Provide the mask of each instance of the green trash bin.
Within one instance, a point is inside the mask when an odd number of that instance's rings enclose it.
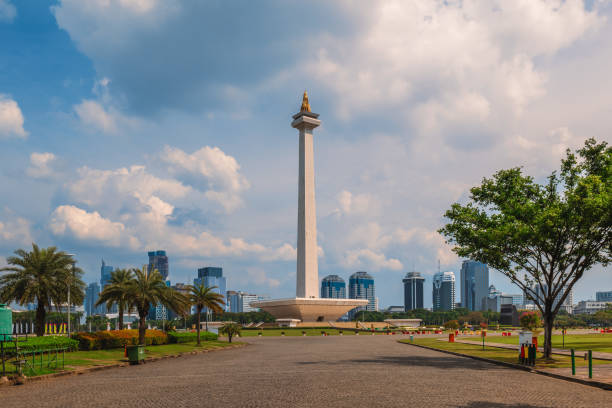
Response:
[[[145,346],[143,345],[130,345],[132,346],[127,346],[127,350],[128,358],[130,364],[140,364],[145,358]]]

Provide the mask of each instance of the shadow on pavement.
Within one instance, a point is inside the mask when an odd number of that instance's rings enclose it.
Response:
[[[467,405],[461,405],[457,408],[540,408],[543,406],[539,406],[528,404],[512,404],[498,403],[483,401],[473,401],[466,404]]]
[[[445,369],[473,369],[477,370],[490,369],[500,369],[502,367],[470,359],[450,357],[409,356],[382,356],[370,359],[357,359],[334,361],[320,361],[316,362],[310,361],[297,362],[297,364],[303,365],[324,364],[324,365],[331,364],[335,365],[342,364],[391,364],[404,366],[423,367],[429,367]]]

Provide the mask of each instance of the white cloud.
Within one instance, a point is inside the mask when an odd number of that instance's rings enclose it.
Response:
[[[125,226],[121,223],[112,221],[101,216],[97,211],[89,212],[72,205],[63,205],[56,208],[52,214],[49,224],[50,229],[55,235],[62,236],[73,236],[80,240],[91,240],[115,247],[126,245],[131,249],[135,250],[141,247],[140,242],[134,237],[130,236]]]
[[[377,214],[381,204],[370,194],[354,194],[346,190],[342,190],[337,196],[337,200],[340,208],[335,211],[338,213],[349,215],[368,215],[373,216]]]
[[[74,106],[75,111],[83,124],[87,126],[91,126],[105,133],[116,133],[118,129],[117,126],[117,120],[114,114],[106,110],[99,102],[92,100],[84,100],[79,104]]]
[[[17,11],[14,5],[12,4],[11,4],[10,0],[0,0],[0,22],[12,22],[16,16],[17,15]]]
[[[277,288],[280,284],[280,280],[269,277],[263,269],[255,267],[248,267],[247,270],[247,281],[255,285],[262,286],[266,286],[270,288]]]
[[[401,270],[403,267],[402,263],[397,259],[393,258],[387,258],[383,253],[379,253],[367,248],[345,251],[343,262],[345,267],[356,269],[362,269],[378,271],[385,269],[396,270]]]
[[[12,100],[8,95],[0,94],[0,138],[16,137],[21,138],[27,137],[28,132],[23,129],[24,122],[24,117],[16,101]]]
[[[56,157],[53,153],[47,152],[40,153],[34,152],[30,156],[30,166],[26,170],[26,174],[31,177],[36,178],[46,178],[50,177],[55,173],[52,167],[54,162],[56,161]]]
[[[206,146],[189,155],[180,149],[166,146],[160,158],[169,165],[169,173],[185,177],[195,185],[204,185],[206,197],[221,204],[227,212],[231,212],[243,204],[240,194],[249,188],[249,182],[240,172],[240,166],[234,157],[227,155],[220,148]]]
[[[23,217],[16,216],[11,212],[5,210],[4,220],[0,220],[0,242],[15,246],[21,246],[30,245],[33,241],[31,229],[31,222]]]

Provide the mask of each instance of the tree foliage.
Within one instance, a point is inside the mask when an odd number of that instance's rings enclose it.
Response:
[[[197,344],[201,345],[200,337],[201,313],[204,308],[215,313],[219,313],[223,312],[222,306],[225,305],[224,296],[214,291],[218,287],[216,286],[207,287],[203,282],[198,285],[194,285],[190,287],[190,292],[188,298],[190,304],[196,308],[197,320],[197,325],[196,329],[197,333]],[[206,331],[208,331],[208,320],[206,323]]]
[[[123,330],[123,315],[125,311],[130,312],[129,303],[129,292],[130,284],[134,276],[131,270],[125,269],[117,269],[111,273],[109,283],[105,286],[99,296],[96,306],[103,304],[106,304],[107,311],[111,309],[113,305],[118,305],[118,325],[119,330]]]
[[[1,268],[0,272],[4,272],[0,277],[0,302],[9,303],[13,301],[23,306],[29,303],[37,303],[35,330],[38,337],[44,335],[44,324],[47,313],[51,310],[54,304],[58,309],[60,305],[67,303],[68,287],[70,287],[71,297],[71,305],[78,305],[83,304],[85,283],[81,279],[83,273],[81,269],[74,266],[76,262],[72,256],[62,251],[58,251],[56,247],[40,248],[33,242],[31,252],[20,248],[14,252],[15,256],[8,257],[6,261],[9,266]]]
[[[232,342],[232,337],[238,335],[240,335],[241,330],[241,326],[239,324],[235,323],[231,322],[233,323],[228,323],[224,325],[219,328],[219,334],[224,334],[227,336],[230,343]]]
[[[551,332],[555,316],[576,282],[595,265],[607,265],[611,259],[612,245],[612,149],[605,142],[599,143],[590,138],[581,149],[574,153],[568,150],[559,172],[553,172],[544,184],[537,184],[532,177],[524,175],[520,168],[499,171],[491,178],[485,178],[480,186],[472,188],[469,202],[464,205],[455,202],[444,215],[451,221],[439,231],[454,245],[454,250],[458,255],[483,262],[501,272],[522,289],[528,298],[534,301],[545,322],[545,355],[549,358],[551,349]]]

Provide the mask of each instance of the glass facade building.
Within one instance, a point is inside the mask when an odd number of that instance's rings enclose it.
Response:
[[[424,279],[419,272],[409,272],[403,280],[404,286],[404,309],[405,311],[423,308],[423,295]]]
[[[85,312],[87,316],[99,315],[104,314],[105,305],[101,305],[97,307],[95,305],[99,298],[100,290],[100,286],[97,282],[93,282],[88,285],[85,292],[84,307]]]
[[[463,261],[460,273],[461,299],[461,306],[472,311],[482,310],[483,299],[489,296],[489,270],[487,265],[483,263],[471,260]]]
[[[329,275],[322,279],[321,286],[321,298],[346,299],[346,283],[342,278],[337,275]]]
[[[104,260],[102,258],[101,270],[100,285],[98,294],[110,281],[111,275],[114,270],[114,266],[106,265]],[[100,314],[109,313],[118,313],[118,308],[116,304],[111,307],[111,309],[107,311],[106,306],[101,305],[99,310]]]
[[[150,272],[156,269],[161,274],[164,281],[168,279],[169,273],[169,263],[166,251],[162,250],[158,250],[156,251],[149,251],[148,254],[149,260],[148,267],[148,271]]]
[[[225,306],[225,310],[228,311],[227,301],[226,296],[226,279],[223,275],[223,271],[221,267],[206,267],[198,269],[198,277],[194,279],[194,284],[198,285],[203,284],[207,287],[217,286],[213,291],[222,295],[226,304]]]
[[[600,291],[596,292],[596,301],[603,302],[612,302],[612,291]]]
[[[449,311],[455,309],[455,277],[454,272],[448,271],[446,272],[439,272],[434,275],[433,280],[433,291],[432,295],[433,303],[433,311]]]
[[[358,271],[350,276],[349,281],[349,299],[367,299],[368,303],[365,307],[363,306],[352,309],[349,313],[349,319],[353,317],[357,313],[362,310],[371,311],[377,311],[377,300],[375,296],[375,286],[373,277],[366,272],[362,271]]]

